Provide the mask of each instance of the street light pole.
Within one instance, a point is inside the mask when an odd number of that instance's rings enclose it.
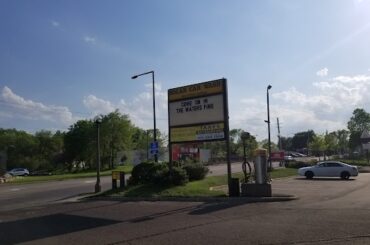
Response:
[[[269,165],[269,169],[272,170],[271,153],[271,144],[270,127],[270,118],[269,101],[269,90],[273,87],[270,85],[268,85],[267,90],[267,116],[268,132],[268,146],[269,154],[268,159]]]
[[[97,128],[97,178],[95,188],[95,193],[97,193],[101,191],[100,176],[100,165],[101,167],[100,160],[100,129],[101,119],[99,118],[95,121]]]
[[[154,71],[149,71],[144,73],[132,76],[131,78],[134,79],[139,78],[137,77],[145,75],[150,74],[152,75],[152,79],[153,101],[153,119],[154,129],[153,135],[155,144],[157,142],[156,131],[156,118],[155,101],[155,80]],[[154,155],[155,162],[158,162],[158,159],[157,150]]]

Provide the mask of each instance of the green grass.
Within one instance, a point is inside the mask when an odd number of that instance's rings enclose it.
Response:
[[[35,176],[17,177],[12,179],[9,183],[19,184],[28,183],[40,182],[47,181],[60,181],[70,179],[84,178],[91,177],[96,177],[96,171],[88,171],[90,172],[72,173],[62,174],[46,176]],[[127,173],[131,173],[133,166],[131,165],[125,165],[123,166],[119,166],[113,170],[125,171],[123,172]],[[101,176],[107,176],[111,175],[112,170],[105,170],[107,171],[102,171],[100,172]]]
[[[203,180],[195,181],[190,182],[183,186],[161,186],[150,184],[145,184],[134,186],[128,187],[125,191],[121,192],[109,191],[102,195],[109,196],[139,197],[205,197],[203,196],[219,197],[226,196],[227,182],[227,175],[222,176],[213,176],[207,177]],[[270,175],[272,179],[287,177],[297,175],[297,169],[287,169],[283,168],[281,169],[277,169],[271,172]],[[233,178],[238,178],[241,180],[243,177],[243,173],[237,173],[232,175]],[[212,189],[210,191],[210,187],[217,187]]]
[[[332,159],[335,160],[340,161],[351,165],[362,166],[370,166],[370,164],[368,164],[366,159]]]

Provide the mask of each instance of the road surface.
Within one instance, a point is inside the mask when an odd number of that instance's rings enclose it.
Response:
[[[75,179],[59,181],[53,181],[24,184],[0,184],[0,211],[14,210],[16,209],[39,205],[50,204],[54,202],[61,202],[68,199],[82,194],[93,193],[95,188],[96,178],[83,178],[79,179]],[[210,169],[209,176],[223,175],[227,173],[227,164],[220,164],[209,166]],[[111,176],[101,177],[102,192],[111,189]],[[240,162],[231,164],[233,173],[242,171],[242,166]],[[274,163],[275,168],[279,163]],[[126,180],[130,177],[127,174]]]
[[[318,244],[322,245],[347,244],[370,244],[370,196],[368,192],[370,185],[370,174],[361,174],[354,180],[345,181],[338,179],[319,179],[309,180],[295,177],[276,180],[272,183],[273,193],[281,193],[298,195],[300,199],[288,202],[260,203],[247,203],[239,200],[218,202],[159,202],[137,201],[133,202],[117,201],[92,201],[76,203],[63,203],[25,209],[16,211],[0,212],[0,240],[2,244],[24,243],[29,244],[149,244],[258,244],[274,244],[278,245],[289,244],[301,245]]]

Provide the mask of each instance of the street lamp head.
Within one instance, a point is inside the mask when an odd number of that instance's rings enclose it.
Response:
[[[267,90],[269,90],[273,87],[271,85],[268,85]]]
[[[136,75],[134,76],[132,76],[131,79],[135,79],[139,76]]]

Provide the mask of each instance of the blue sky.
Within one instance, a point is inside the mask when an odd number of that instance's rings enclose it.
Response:
[[[284,1],[213,1],[158,0],[106,1],[58,1],[36,0],[32,1],[0,0],[0,128],[15,128],[32,132],[43,129],[65,130],[78,119],[91,118],[100,113],[108,113],[116,108],[129,115],[135,125],[144,128],[152,128],[151,79],[149,75],[135,80],[129,78],[135,74],[155,69],[158,128],[167,132],[167,89],[223,77],[228,78],[230,122],[231,128],[242,128],[262,139],[267,137],[266,123],[266,86],[271,83],[270,95],[272,130],[272,137],[276,139],[276,117],[280,119],[282,136],[291,136],[296,132],[312,129],[319,133],[345,128],[353,110],[358,106],[370,112],[369,90],[370,86],[370,1],[366,0]]]

